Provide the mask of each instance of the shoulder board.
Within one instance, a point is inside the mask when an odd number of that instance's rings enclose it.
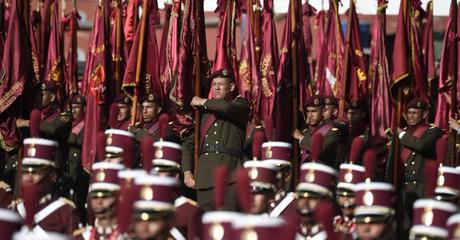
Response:
[[[89,229],[91,228],[89,227],[84,227],[74,230],[72,235],[74,236],[72,237],[76,237],[80,235],[81,235]]]
[[[6,192],[10,192],[12,191],[10,185],[9,185],[3,181],[0,181],[0,189],[4,189]]]
[[[76,207],[73,201],[70,200],[66,198],[62,197],[60,197],[60,201],[62,201],[66,204],[72,206],[70,207],[76,208]]]
[[[330,129],[332,130],[330,131],[338,131],[339,129],[335,127]]]

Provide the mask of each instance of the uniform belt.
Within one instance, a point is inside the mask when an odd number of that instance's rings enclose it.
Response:
[[[241,158],[242,154],[242,152],[238,150],[231,149],[221,145],[206,145],[208,146],[203,146],[201,149],[200,154],[209,153],[221,153],[230,155],[236,157]]]

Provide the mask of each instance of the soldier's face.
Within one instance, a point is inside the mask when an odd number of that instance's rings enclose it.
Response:
[[[252,194],[252,200],[250,212],[252,214],[258,214],[267,213],[269,209],[270,199],[271,199],[270,194],[266,193],[255,193],[257,194]]]
[[[117,200],[117,197],[113,196],[108,196],[100,197],[92,196],[90,199],[90,206],[96,217],[111,215],[115,212],[115,210],[114,206]]]
[[[333,105],[326,105],[323,115],[324,119],[327,120],[334,118],[337,114],[337,108]]]
[[[84,112],[84,108],[83,105],[79,104],[71,104],[72,118],[75,119],[81,119],[79,118],[83,117]]]
[[[350,196],[340,196],[340,195],[337,197],[337,201],[341,209],[343,215],[346,216],[353,216],[353,212],[355,204],[355,198]]]
[[[306,114],[306,124],[314,126],[320,123],[323,119],[323,115],[324,109],[321,107],[308,107],[307,106],[305,116]]]
[[[322,199],[318,198],[311,198],[309,197],[305,198],[301,197],[303,198],[298,198],[296,202],[297,206],[297,211],[300,215],[300,217],[303,222],[309,222],[313,221],[313,217],[314,211]]]
[[[363,111],[356,109],[349,109],[347,112],[347,117],[349,122],[352,126],[357,124],[362,121],[365,117],[365,113]]]
[[[230,79],[218,77],[212,80],[212,85],[213,95],[214,99],[223,99],[227,98],[234,89],[235,87],[235,85]]]
[[[419,123],[424,119],[424,115],[428,113],[427,112],[422,110],[413,108],[409,108],[407,112],[407,124],[411,126],[417,125]]]
[[[167,231],[169,230],[169,225],[165,220],[161,219],[157,220],[145,221],[140,221],[136,222],[134,227],[135,233],[138,239],[146,240],[147,239],[153,239],[158,238]]]
[[[143,102],[142,105],[142,113],[143,121],[146,122],[150,122],[158,117],[160,110],[161,110],[156,103],[150,102]]]
[[[129,115],[129,110],[130,110],[127,104],[118,104],[119,112],[118,111],[117,121],[123,121],[127,119],[128,119]]]
[[[359,238],[359,239],[366,240],[370,240],[379,239],[383,234],[386,229],[386,223],[359,223],[361,224],[357,224],[357,231]]]
[[[40,91],[38,95],[38,99],[37,104],[38,102],[38,108],[40,108],[42,109],[47,107],[53,102],[55,97],[54,93],[51,92],[46,90],[42,90],[44,91]]]
[[[38,184],[44,181],[47,176],[49,176],[49,170],[43,169],[32,172],[23,172],[22,175],[22,184]]]

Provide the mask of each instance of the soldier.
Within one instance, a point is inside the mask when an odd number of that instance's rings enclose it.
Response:
[[[332,201],[333,193],[332,189],[336,181],[337,173],[334,169],[326,165],[314,162],[310,162],[301,164],[300,176],[299,183],[296,188],[296,202],[297,210],[300,219],[300,223],[298,232],[298,236],[304,239],[326,237],[326,234],[319,223],[314,220],[315,211],[319,203],[325,201]]]
[[[130,97],[124,94],[118,94],[114,99],[112,104],[110,108],[109,119],[109,123],[110,127],[114,129],[118,129],[126,131],[128,131],[130,123],[130,118],[132,102]]]
[[[105,144],[106,142],[105,148],[106,158],[104,161],[120,163],[124,164],[128,168],[134,167],[135,151],[135,139],[134,135],[130,132],[118,129],[108,129],[104,132],[105,136]]]
[[[304,115],[305,114],[307,128],[302,132],[297,129],[293,132],[293,137],[299,141],[299,145],[303,149],[302,160],[305,161],[309,159],[311,144],[311,138],[314,133],[320,133],[324,138],[324,142],[322,156],[320,157],[320,161],[338,170],[340,164],[345,161],[346,151],[344,144],[345,140],[344,135],[334,123],[326,123],[323,116],[324,112],[324,98],[320,96],[313,96],[306,100]]]
[[[120,188],[118,174],[118,172],[125,167],[119,163],[99,162],[92,165],[92,175],[91,184],[89,190],[89,197],[88,204],[95,218],[94,225],[76,231],[74,234],[75,239],[93,240],[104,239],[116,239],[120,235],[117,228],[117,220],[116,215],[118,195]]]
[[[73,199],[80,214],[80,219],[85,220],[86,218],[86,211],[85,204],[87,199],[87,195],[89,182],[89,175],[83,168],[81,162],[81,151],[83,139],[83,133],[85,122],[86,100],[82,95],[76,94],[71,97],[70,104],[72,115],[72,128],[68,138],[67,143],[69,148],[67,161],[69,166],[69,173],[72,179],[74,192]]]
[[[273,164],[266,161],[247,161],[244,163],[244,167],[247,171],[249,175],[250,180],[251,204],[250,208],[249,213],[254,214],[263,214],[268,216],[270,209],[270,205],[274,198],[276,186],[277,167]]]
[[[356,223],[358,238],[364,240],[379,239],[386,240],[395,239],[393,235],[392,225],[394,214],[394,208],[393,208],[395,193],[394,187],[390,184],[379,182],[363,182],[365,183],[360,183],[355,186],[355,200],[356,206],[354,212]]]
[[[162,105],[160,101],[155,98],[153,94],[149,94],[141,101],[141,105],[142,121],[136,126],[130,127],[130,132],[134,133],[136,140],[140,141],[144,136],[148,135],[152,137],[155,141],[159,139],[159,117],[162,110]]]
[[[403,214],[399,214],[398,223],[402,224],[403,232],[408,232],[411,223],[412,215],[412,207],[414,202],[424,195],[424,185],[423,172],[425,161],[436,158],[436,141],[442,134],[441,130],[426,123],[426,118],[428,115],[428,103],[422,99],[412,99],[407,106],[407,121],[408,127],[403,130],[398,128],[396,133],[399,139],[401,146],[400,161],[403,172],[401,183],[400,208]]]
[[[438,201],[433,199],[418,199],[414,204],[414,213],[413,224],[410,230],[409,239],[447,239],[448,235],[448,231],[446,227],[446,223],[448,218],[452,215],[458,211],[457,206],[451,203],[443,202]]]
[[[75,210],[74,204],[70,201],[64,198],[60,198],[53,194],[52,183],[56,176],[55,170],[56,162],[56,152],[58,147],[58,143],[51,140],[36,138],[29,138],[24,140],[23,156],[22,163],[22,185],[28,185],[33,184],[40,189],[38,203],[38,210],[33,220],[34,229],[37,231],[46,231],[57,232],[71,235],[76,228],[79,222],[78,215]],[[13,207],[18,211],[21,216],[25,217],[27,214],[22,200],[18,200],[14,202]]]
[[[459,195],[458,184],[460,181],[460,167],[455,168],[451,167],[443,166],[441,164],[437,170],[437,177],[436,186],[434,190],[435,198],[437,200],[448,202],[455,204],[457,204],[459,199]]]
[[[324,117],[325,122],[329,123],[334,121],[337,119],[338,109],[338,99],[333,96],[325,96],[324,99],[325,103],[325,107],[323,115]]]
[[[354,138],[362,135],[367,136],[369,133],[369,127],[367,121],[366,107],[364,102],[352,100],[349,103],[347,107],[347,114],[349,133],[347,142],[347,146],[350,147]]]
[[[203,115],[201,127],[199,164],[196,168],[196,183],[195,176],[191,173],[194,151],[194,135],[192,134],[188,137],[184,144],[184,153],[182,159],[182,170],[184,173],[184,182],[186,186],[197,189],[197,199],[200,207],[207,211],[214,209],[212,198],[213,194],[213,188],[212,173],[215,168],[220,165],[227,165],[231,172],[241,167],[242,152],[244,147],[246,126],[248,121],[250,108],[248,102],[239,96],[233,99],[232,96],[235,86],[234,78],[231,70],[224,68],[216,71],[212,74],[212,87],[213,97],[210,99],[206,99],[195,96],[191,102],[191,106],[198,108],[202,111]],[[226,201],[225,209],[232,210],[236,210],[236,204],[234,190],[234,184],[235,180],[233,176],[229,180],[229,201]]]
[[[186,239],[174,227],[174,198],[177,194],[178,188],[178,181],[174,178],[154,176],[146,176],[135,179],[135,183],[139,191],[139,199],[134,202],[134,231],[137,238],[142,240],[147,239]]]

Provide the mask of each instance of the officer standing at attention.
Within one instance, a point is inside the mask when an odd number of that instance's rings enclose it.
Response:
[[[192,167],[194,147],[193,141],[194,137],[192,133],[184,143],[184,151],[182,159],[182,164],[184,175],[184,181],[185,185],[191,188],[196,188],[198,204],[205,211],[209,211],[214,209],[213,200],[213,179],[212,174],[215,168],[221,165],[226,165],[231,172],[228,189],[227,199],[224,210],[236,210],[235,192],[234,185],[235,180],[233,172],[241,166],[242,153],[245,141],[245,132],[248,121],[250,109],[248,102],[239,96],[233,99],[232,95],[235,88],[234,78],[230,69],[226,68],[222,68],[213,72],[211,91],[214,93],[212,98],[206,99],[195,96],[191,102],[192,106],[201,110],[203,114],[201,125],[200,138],[200,154],[198,166],[195,166],[196,176],[192,173]]]

